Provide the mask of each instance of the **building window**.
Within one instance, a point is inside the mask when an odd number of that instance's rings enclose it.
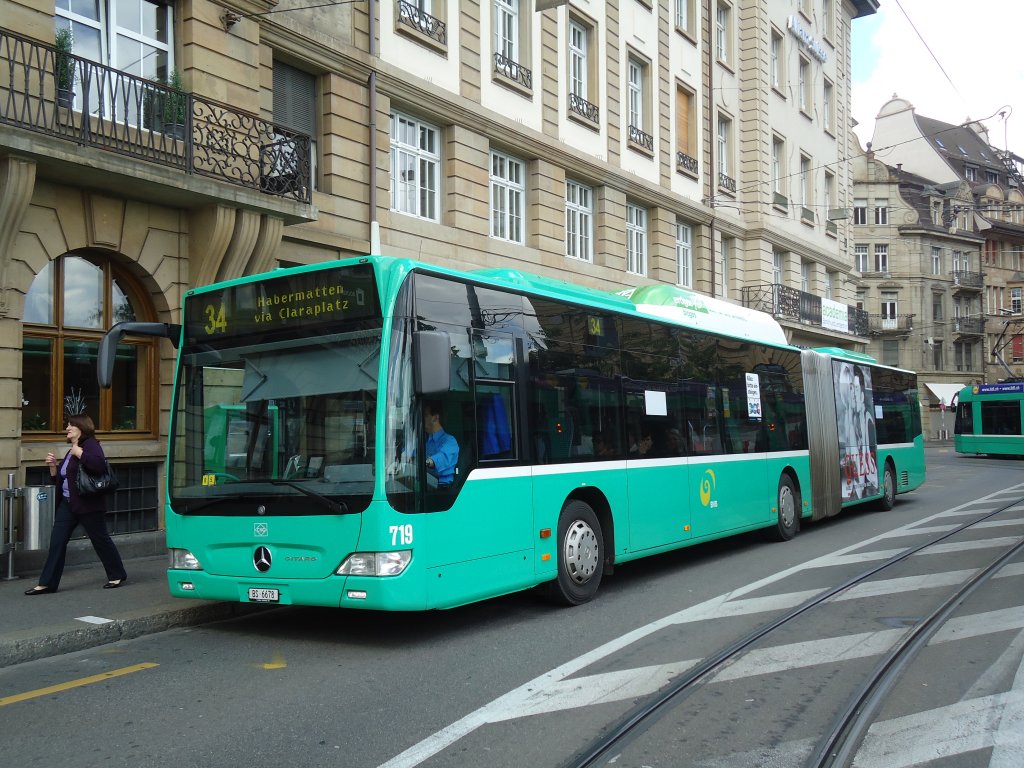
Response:
[[[897,367],[900,365],[900,343],[898,339],[886,339],[882,341],[882,358],[881,362],[885,365]]]
[[[888,225],[888,217],[887,200],[883,199],[875,201],[874,218],[874,223],[877,225]]]
[[[680,286],[691,288],[693,271],[692,252],[692,227],[688,224],[681,222],[677,222],[676,231],[676,244],[677,266],[678,271],[677,282]]]
[[[933,316],[933,321],[943,321],[943,299],[942,294],[933,294],[932,304]]]
[[[731,156],[731,120],[722,115],[719,115],[717,130],[717,156],[718,170],[721,175],[730,176],[731,166],[730,158]]]
[[[801,56],[799,59],[798,73],[799,77],[799,107],[802,113],[809,115],[812,104],[812,79],[809,62]]]
[[[931,347],[932,353],[932,363],[933,369],[938,371],[943,369],[943,340],[934,340]]]
[[[732,10],[729,5],[719,2],[716,9],[715,34],[715,50],[717,59],[721,64],[729,65],[731,58],[731,22]]]
[[[875,244],[874,250],[875,256],[875,272],[882,273],[888,273],[889,269],[888,258],[888,244]]]
[[[772,144],[772,152],[771,181],[773,194],[784,195],[785,161],[785,149],[784,140],[778,137],[773,137]]]
[[[942,251],[940,247],[933,246],[931,249],[931,273],[934,275],[942,275]]]
[[[770,72],[771,84],[773,88],[780,91],[785,80],[784,73],[784,39],[781,33],[774,28],[771,30],[770,51]]]
[[[811,170],[812,162],[810,158],[801,154],[800,163],[800,171],[801,203],[803,207],[811,212],[813,218],[814,194],[813,174]],[[802,217],[807,215],[802,213]]]
[[[491,235],[494,238],[523,244],[523,212],[525,193],[525,170],[522,161],[502,153],[491,151],[490,187],[491,193]]]
[[[834,287],[836,280],[836,273],[832,271],[826,271],[825,275],[824,298],[832,300],[834,297]]]
[[[392,210],[433,221],[439,221],[440,171],[440,157],[439,153],[440,131],[435,127],[398,112],[391,115],[391,186]]]
[[[675,25],[677,30],[682,32],[691,37],[695,36],[696,30],[695,23],[695,10],[696,0],[675,0]]]
[[[866,218],[867,204],[867,199],[854,199],[853,216],[853,224],[858,225],[866,225],[867,217]]]
[[[25,298],[21,386],[22,430],[26,433],[39,433],[48,440],[63,432],[67,415],[85,413],[92,418],[99,432],[154,433],[158,425],[157,392],[157,339],[150,337],[124,337],[116,349],[112,389],[104,390],[98,388],[96,371],[99,342],[111,325],[125,320],[155,320],[155,313],[145,300],[146,294],[129,275],[106,259],[85,254],[64,256],[48,263],[34,279]]]
[[[835,23],[833,3],[832,0],[823,0],[822,5],[822,35],[827,39],[831,39]]]
[[[999,182],[998,174],[993,171],[986,170],[985,174],[986,178],[986,182],[990,184],[998,184]]]
[[[822,112],[823,126],[826,132],[833,133],[833,127],[835,124],[835,114],[834,91],[833,84],[826,79],[824,82],[823,99],[823,108]]]
[[[588,262],[593,262],[592,240],[593,214],[593,189],[574,182],[566,181],[566,256]]]
[[[677,84],[676,95],[676,141],[677,157],[676,162],[677,170],[695,175],[698,173],[698,165],[695,132],[697,123],[693,116],[694,93]]]
[[[494,42],[494,64],[496,73],[517,83],[527,89],[532,89],[532,71],[523,64],[525,60],[522,42],[520,9],[518,0],[494,0],[493,7]]]
[[[647,275],[647,210],[631,203],[627,203],[626,220],[627,250],[627,260],[626,271],[631,274],[642,275]]]
[[[932,224],[940,226],[943,224],[942,216],[943,208],[942,201],[936,200],[931,202]]]
[[[1022,288],[1018,287],[1012,287],[1010,290],[1010,309],[1012,314],[1019,315],[1022,313]]]
[[[972,182],[977,182],[977,169],[970,166],[965,166],[965,177],[967,181]]]
[[[801,290],[806,293],[811,293],[811,270],[812,266],[810,262],[802,261],[800,266],[801,268]]]
[[[734,238],[722,237],[720,241],[720,248],[718,270],[718,280],[719,294],[724,298],[729,298],[730,290],[730,265],[733,258]]]
[[[591,102],[591,95],[597,91],[593,87],[594,74],[591,63],[594,59],[592,55],[592,48],[596,42],[593,28],[576,18],[571,18],[569,24],[569,76],[568,80],[569,96],[569,112],[583,117],[596,125],[600,118],[599,108]]]
[[[777,251],[773,251],[773,263],[772,282],[776,285],[780,285],[783,283],[784,267],[784,262],[785,258],[784,253]]]
[[[318,102],[316,76],[285,63],[275,60],[273,64],[273,114],[274,122],[284,127],[310,136],[311,178],[316,186],[316,166],[317,152],[316,147]],[[272,146],[280,149],[276,155],[270,157],[271,173],[268,177],[268,181],[276,175],[285,177],[299,173],[306,163],[295,157],[294,144],[280,135]]]
[[[880,307],[883,324],[883,328],[887,328],[891,329],[896,328],[897,314],[897,302],[898,294],[894,292],[888,292],[882,291],[881,296]]]
[[[864,273],[869,272],[868,259],[868,254],[869,252],[867,244],[855,244],[854,248],[855,260],[855,267],[859,272]]]
[[[824,176],[824,187],[825,205],[832,210],[838,207],[837,190],[835,179],[835,175],[829,171],[825,171]]]
[[[649,121],[647,117],[649,109],[648,101],[649,95],[649,90],[647,86],[648,70],[646,63],[633,56],[629,56],[627,60],[627,78],[628,134],[630,143],[645,148],[652,153],[654,149],[653,138],[648,131]]]

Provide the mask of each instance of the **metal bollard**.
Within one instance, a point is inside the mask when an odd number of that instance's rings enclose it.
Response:
[[[2,580],[14,580],[18,578],[13,574],[14,554],[16,547],[14,528],[15,528],[14,513],[15,499],[21,496],[21,488],[14,488],[15,473],[11,472],[8,476],[8,487],[0,490],[0,534],[4,527],[4,521],[6,521],[6,541],[0,540],[0,554],[7,553],[7,572]]]

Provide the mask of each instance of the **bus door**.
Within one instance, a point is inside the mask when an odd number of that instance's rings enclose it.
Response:
[[[686,455],[680,393],[675,383],[627,380],[624,384],[628,452],[626,466],[629,506],[630,547],[635,551],[679,542],[691,536],[691,513],[689,493],[691,482]]]

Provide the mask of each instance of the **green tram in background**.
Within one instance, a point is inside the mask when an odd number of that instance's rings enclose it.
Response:
[[[954,448],[957,453],[976,455],[980,454],[1024,456],[1024,381],[1010,381],[1000,383],[975,385],[963,388],[957,396],[954,430]]]
[[[891,507],[896,494],[916,489],[926,477],[916,376],[840,350],[802,350],[787,345],[781,327],[765,314],[663,284],[610,294],[511,270],[452,271],[409,260],[370,256],[249,276],[187,292],[181,325],[123,323],[110,330],[99,349],[100,384],[108,387],[117,347],[125,333],[168,336],[179,348],[167,461],[166,527],[170,592],[180,597],[389,610],[441,609],[541,585],[560,603],[588,601],[615,564],[755,529],[790,540],[803,519],[820,519],[865,501]],[[444,477],[427,451],[428,409],[458,444],[457,460]]]

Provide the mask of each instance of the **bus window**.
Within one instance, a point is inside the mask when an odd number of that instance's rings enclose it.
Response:
[[[1021,435],[1021,428],[1022,424],[1020,408],[1020,401],[1008,401],[980,402],[981,420],[982,424],[981,434],[998,435]]]
[[[973,403],[972,401],[958,403],[956,413],[954,429],[954,434],[969,435],[974,435],[973,414]]]

